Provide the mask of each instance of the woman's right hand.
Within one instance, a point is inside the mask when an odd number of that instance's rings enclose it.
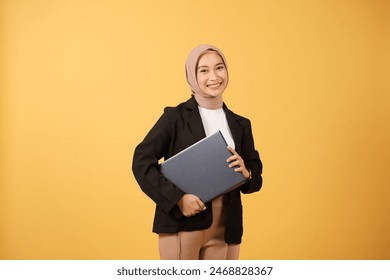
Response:
[[[191,194],[186,194],[179,200],[178,205],[179,207],[184,216],[189,217],[193,216],[207,209],[206,208],[205,204],[196,196]]]

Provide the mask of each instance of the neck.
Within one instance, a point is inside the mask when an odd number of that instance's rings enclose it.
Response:
[[[223,107],[223,101],[222,96],[214,97],[212,98],[200,96],[199,94],[194,94],[195,99],[200,107],[207,109],[219,109]]]

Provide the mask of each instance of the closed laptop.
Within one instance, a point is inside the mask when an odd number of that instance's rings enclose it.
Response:
[[[201,140],[177,154],[162,163],[160,169],[164,176],[183,191],[189,194],[193,194],[199,197],[205,203],[245,183],[245,179],[241,172],[235,172],[233,168],[229,168],[229,163],[225,161],[233,154],[227,149],[227,144],[221,132],[219,131]]]

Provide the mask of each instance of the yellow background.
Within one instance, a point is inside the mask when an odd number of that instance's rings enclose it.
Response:
[[[173,1],[45,0],[1,0],[0,139],[0,259],[157,259],[157,237],[151,232],[154,204],[141,192],[132,175],[131,164],[133,150],[168,105],[176,105],[190,96],[184,73],[184,62],[191,48],[201,43],[215,44],[225,53],[230,69],[230,83],[225,94],[225,101],[232,110],[251,119],[256,145],[264,163],[264,186],[260,193],[244,197],[244,240],[241,259],[390,259],[390,147],[390,55],[389,24],[390,2],[382,0],[284,1],[233,1],[177,0]]]

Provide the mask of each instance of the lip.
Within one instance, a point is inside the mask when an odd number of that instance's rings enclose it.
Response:
[[[222,82],[217,83],[209,84],[206,86],[209,88],[217,88],[221,86],[222,84]]]

